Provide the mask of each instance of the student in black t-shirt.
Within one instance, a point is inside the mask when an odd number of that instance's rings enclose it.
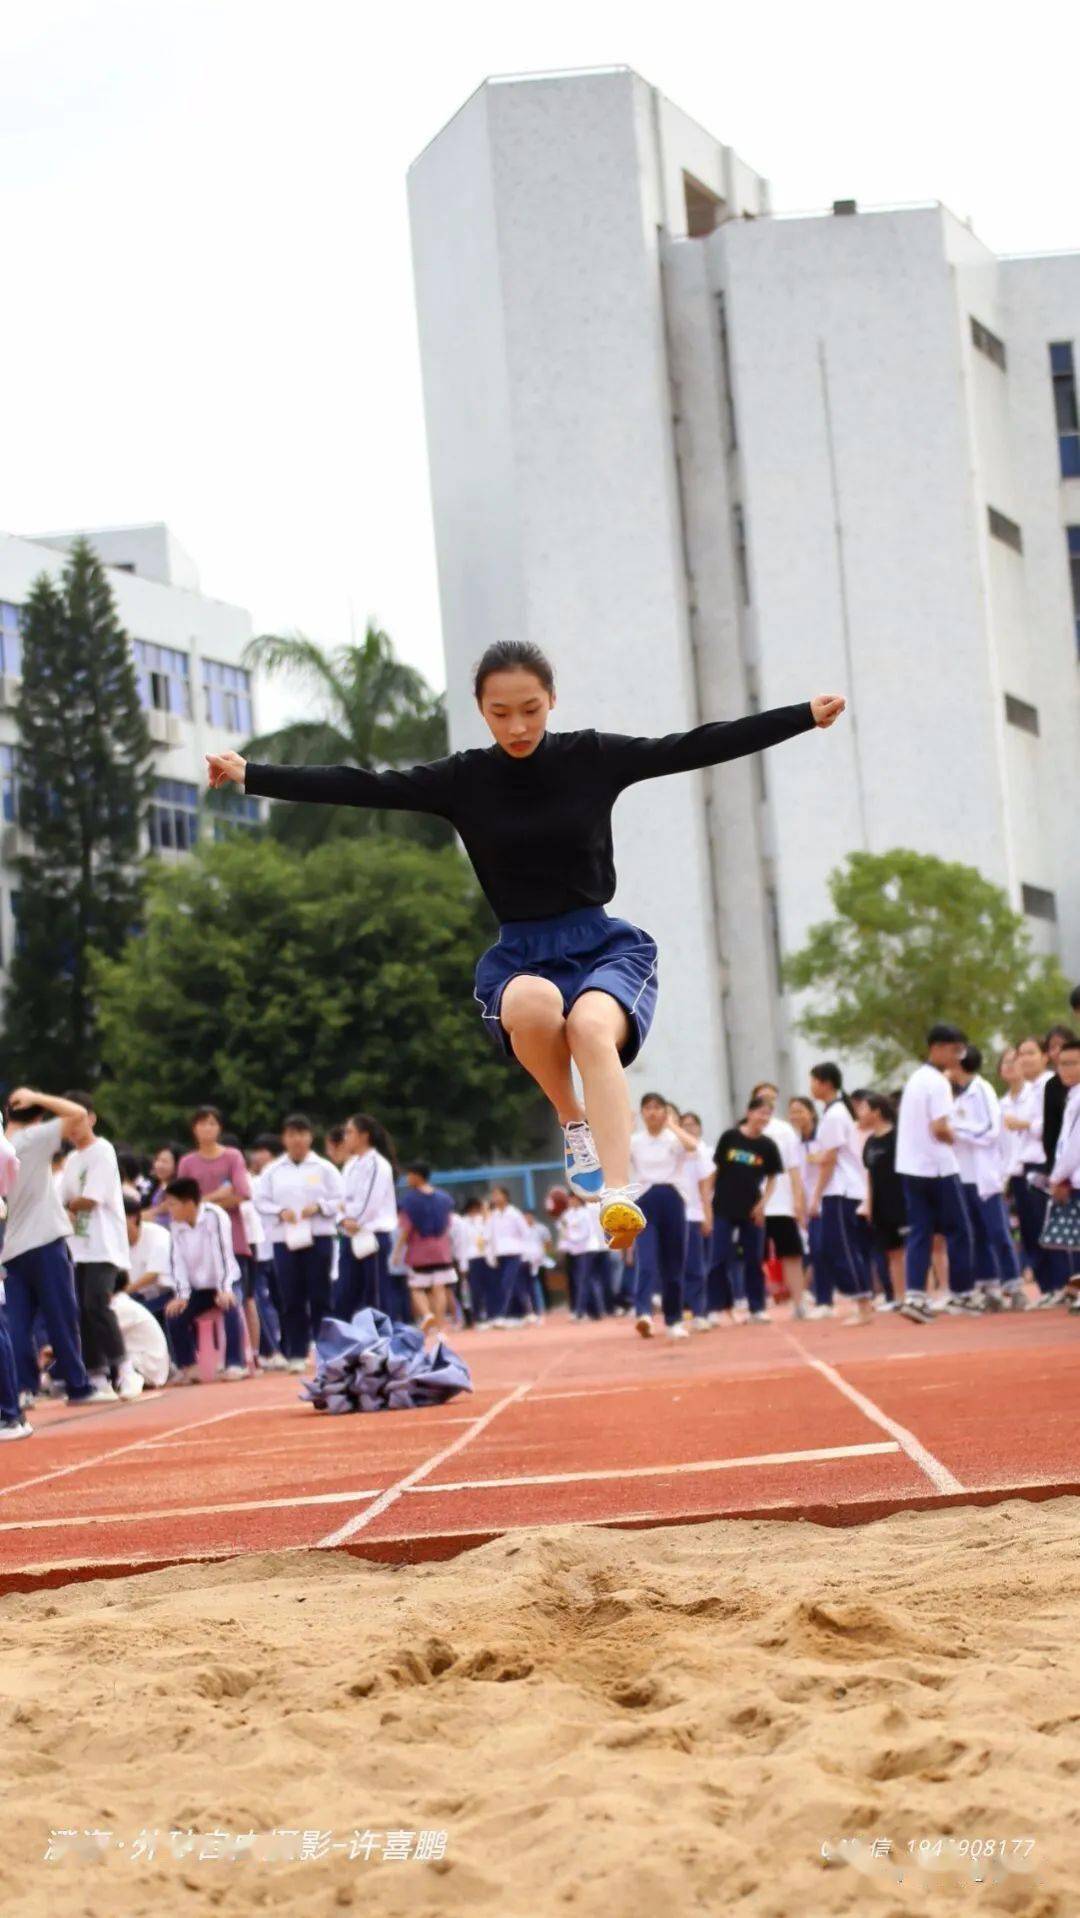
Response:
[[[417,811],[445,820],[456,830],[500,925],[500,938],[479,961],[473,990],[486,1030],[497,1046],[529,1072],[553,1105],[564,1133],[567,1184],[598,1209],[610,1249],[627,1249],[647,1224],[631,1182],[629,1105],[622,1068],[635,1058],[646,1037],[656,1002],[657,947],[647,932],[604,911],[617,890],[610,817],[619,795],[638,782],[717,765],[835,723],[846,704],[835,694],[654,739],[586,730],[548,730],[556,696],[552,664],[532,642],[505,639],[488,646],[475,670],[472,694],[495,743],[411,768],[289,767],[250,763],[233,750],[207,754],[211,787],[236,783],[249,795],[396,811]],[[573,1066],[581,1075],[583,1102],[574,1084]]]
[[[902,1178],[896,1169],[896,1109],[892,1101],[871,1091],[863,1095],[866,1136],[862,1154],[869,1181],[869,1224],[873,1245],[886,1262],[894,1301],[903,1301],[905,1287],[904,1264],[904,1242],[907,1235],[907,1210]]]
[[[769,1323],[769,1315],[765,1308],[765,1281],[763,1261],[765,1239],[764,1210],[774,1181],[783,1171],[779,1149],[765,1131],[773,1112],[770,1102],[763,1098],[754,1098],[740,1124],[722,1133],[713,1156],[717,1171],[713,1197],[714,1223],[708,1282],[710,1313],[732,1310],[731,1268],[741,1254],[750,1322]]]

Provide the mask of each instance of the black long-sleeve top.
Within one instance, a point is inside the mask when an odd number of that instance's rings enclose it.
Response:
[[[449,820],[461,839],[487,899],[501,923],[542,919],[608,903],[616,890],[611,823],[613,804],[623,790],[642,780],[715,765],[763,749],[815,727],[809,702],[656,738],[603,734],[593,730],[547,733],[531,755],[517,759],[499,747],[470,750],[405,770],[370,771],[349,766],[287,767],[247,762],[245,792],[270,798],[429,813]]]

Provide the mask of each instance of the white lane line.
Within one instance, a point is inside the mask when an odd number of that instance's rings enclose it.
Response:
[[[673,1464],[466,1481],[428,1485],[403,1483],[403,1492],[432,1495],[484,1489],[520,1488],[539,1485],[605,1481],[704,1473],[762,1466],[822,1462],[844,1458],[872,1456],[895,1453],[902,1448],[895,1442],[879,1442],[859,1445],[726,1458],[719,1460],[686,1461]]]
[[[41,1485],[62,1477],[106,1463],[168,1437],[192,1431],[261,1409],[253,1405],[240,1407],[172,1428],[166,1433],[152,1435],[54,1469],[32,1478],[0,1486],[0,1496],[5,1496]]]
[[[0,1522],[0,1533],[107,1524],[130,1524],[162,1519],[181,1520],[197,1516],[322,1506],[376,1498],[381,1488],[374,1488],[231,1503],[183,1506],[138,1512],[91,1513],[52,1518],[39,1518]]]
[[[782,1334],[798,1352],[808,1366],[815,1370],[860,1410],[866,1418],[891,1435],[906,1454],[940,1492],[954,1494],[963,1492],[963,1485],[908,1429],[889,1417],[871,1400],[846,1382],[834,1367],[810,1354],[792,1334],[786,1331]]]
[[[555,1358],[533,1378],[522,1382],[474,1422],[470,1430],[463,1432],[447,1446],[398,1480],[365,1510],[356,1514],[341,1527],[317,1543],[317,1548],[331,1548],[340,1545],[371,1523],[428,1474],[470,1443],[504,1411],[521,1401],[530,1389],[556,1370],[566,1356],[563,1352]]]

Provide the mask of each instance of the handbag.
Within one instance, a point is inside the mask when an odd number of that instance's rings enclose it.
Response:
[[[1065,1203],[1052,1202],[1048,1208],[1039,1241],[1040,1246],[1048,1250],[1080,1251],[1080,1191],[1074,1191]]]
[[[375,1233],[366,1227],[362,1227],[351,1235],[350,1243],[353,1255],[358,1261],[371,1257],[378,1252],[378,1243]]]

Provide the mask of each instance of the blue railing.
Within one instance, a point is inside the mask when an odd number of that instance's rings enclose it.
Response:
[[[492,1184],[506,1185],[514,1199],[529,1211],[535,1211],[542,1192],[538,1194],[537,1175],[553,1175],[547,1183],[565,1183],[565,1165],[560,1161],[482,1166],[464,1169],[434,1170],[431,1175],[432,1185],[450,1188],[463,1185],[480,1197],[486,1196]]]

